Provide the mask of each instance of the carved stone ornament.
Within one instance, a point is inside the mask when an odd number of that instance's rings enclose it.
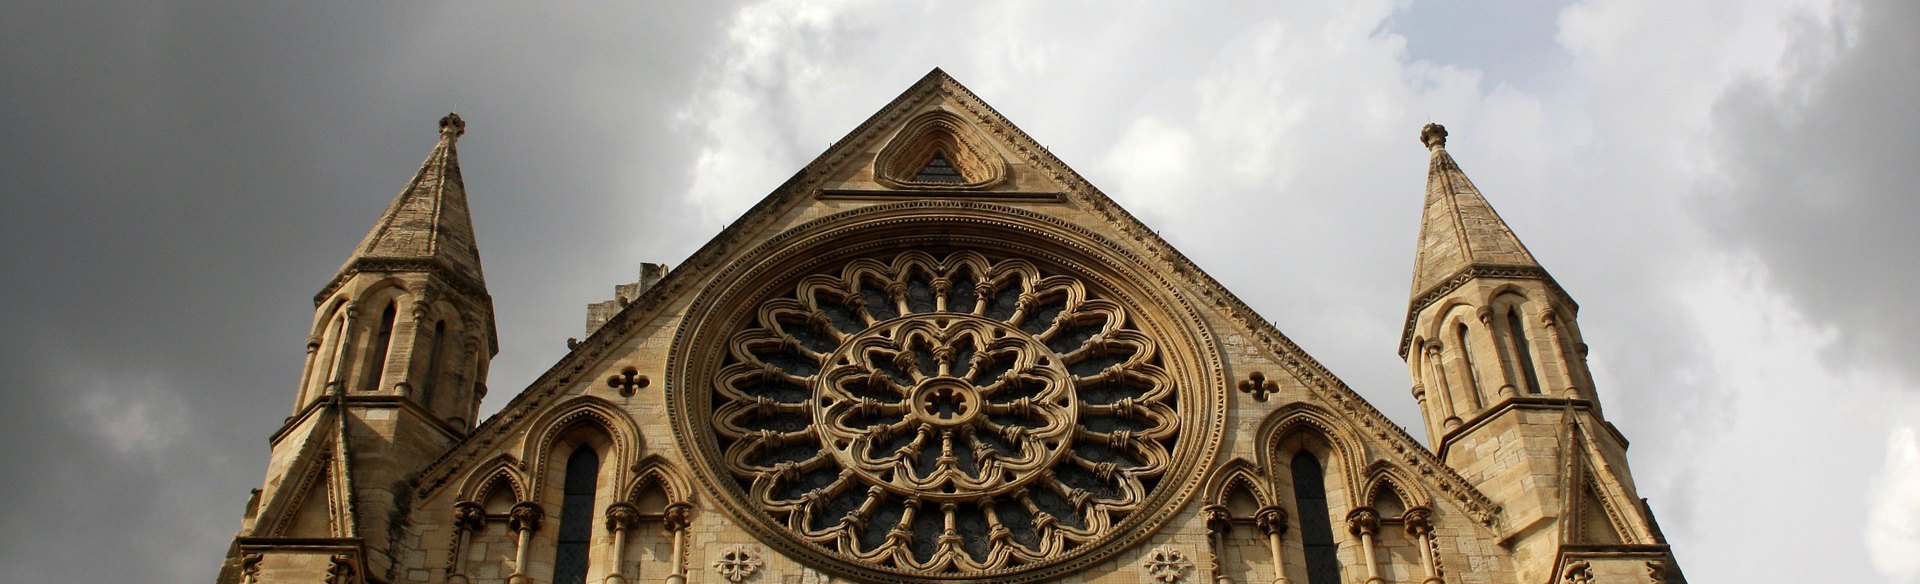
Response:
[[[1424,507],[1415,507],[1406,511],[1402,516],[1405,530],[1411,536],[1418,537],[1432,531],[1431,518],[1431,510]]]
[[[609,506],[606,512],[606,523],[609,531],[623,531],[633,528],[639,521],[640,513],[633,505],[626,503],[616,503]]]
[[[922,581],[930,577],[1000,582],[1100,550],[1112,539],[1136,539],[1173,515],[1157,512],[1170,485],[1191,482],[1169,476],[1185,443],[1207,439],[1207,430],[1187,431],[1188,391],[1167,368],[1163,344],[1127,302],[1068,270],[1043,268],[1039,262],[963,249],[939,255],[918,251],[843,260],[781,278],[747,306],[713,309],[737,313],[701,401],[687,418],[704,419],[716,466],[739,487],[736,513],[764,516],[747,524],[777,526],[769,543],[800,542],[799,549],[833,558],[842,571],[866,573],[882,581]]]
[[[721,552],[719,558],[713,562],[712,567],[716,573],[728,582],[737,583],[743,582],[754,575],[764,563],[754,549],[747,546],[735,545]]]
[[[358,580],[352,556],[345,554],[334,554],[331,558],[331,564],[327,571],[326,584],[356,584]]]
[[[1594,581],[1590,563],[1585,561],[1574,561],[1567,566],[1562,579],[1565,584],[1589,584]]]
[[[1192,570],[1194,565],[1180,550],[1169,546],[1161,546],[1151,551],[1143,562],[1143,566],[1153,580],[1165,584],[1177,584],[1184,581],[1186,574]]]
[[[480,504],[469,501],[463,501],[455,504],[454,511],[454,524],[456,528],[474,532],[483,531],[485,522],[485,512]]]
[[[1255,515],[1255,524],[1262,534],[1270,535],[1277,534],[1284,535],[1287,528],[1286,523],[1288,516],[1284,509],[1274,506],[1268,506],[1258,510]]]
[[[509,511],[509,528],[514,531],[538,531],[544,512],[539,505],[529,502],[524,502],[514,505]]]
[[[1365,507],[1355,509],[1349,513],[1346,519],[1348,529],[1355,535],[1372,535],[1378,532],[1379,522],[1379,515],[1375,510]]]

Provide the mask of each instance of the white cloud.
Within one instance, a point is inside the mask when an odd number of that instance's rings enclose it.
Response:
[[[109,448],[124,456],[146,455],[165,450],[186,433],[189,416],[185,403],[173,388],[161,382],[139,378],[122,378],[83,390],[76,403],[79,415],[76,424],[86,433],[95,435]]]
[[[1876,569],[1894,582],[1908,584],[1920,581],[1920,433],[1913,425],[1904,425],[1894,429],[1888,437],[1885,464],[1873,481],[1865,535],[1871,558]]]
[[[1406,4],[1386,1],[1232,5],[1202,12],[1150,4],[1046,5],[985,1],[945,12],[922,5],[768,2],[741,9],[712,72],[681,113],[705,138],[691,198],[717,220],[728,220],[930,67],[943,66],[1181,248],[1399,422],[1418,427],[1402,364],[1393,356],[1427,159],[1415,133],[1428,120],[1448,124],[1456,157],[1543,261],[1586,307],[1581,320],[1611,418],[1634,440],[1635,475],[1695,577],[1772,581],[1871,579],[1865,542],[1829,537],[1861,530],[1862,502],[1831,502],[1838,491],[1861,492],[1875,462],[1865,453],[1907,409],[1875,407],[1911,389],[1883,372],[1825,364],[1815,353],[1836,343],[1837,330],[1808,316],[1770,280],[1772,265],[1706,234],[1694,205],[1717,180],[1716,108],[1732,93],[1757,82],[1785,88],[1795,71],[1827,66],[1846,46],[1850,7],[1842,0],[1723,1],[1685,5],[1653,0],[1593,0],[1571,4],[1559,17],[1558,46],[1512,47],[1512,51],[1563,51],[1570,70],[1524,83],[1491,82],[1475,68],[1407,55],[1407,38],[1422,24],[1391,19]],[[1756,550],[1784,558],[1810,549],[1837,550],[1836,564],[1798,571],[1749,563]]]

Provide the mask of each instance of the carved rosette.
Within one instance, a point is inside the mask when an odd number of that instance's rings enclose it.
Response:
[[[758,508],[794,535],[856,562],[920,573],[967,575],[1041,563],[1106,537],[1123,519],[1138,512],[1167,473],[1182,430],[1179,388],[1161,364],[1160,348],[1117,303],[1073,275],[1045,272],[1032,262],[963,251],[939,258],[920,252],[853,261],[832,272],[809,275],[752,308],[754,315],[727,341],[728,355],[711,384],[712,431],[728,471]]]

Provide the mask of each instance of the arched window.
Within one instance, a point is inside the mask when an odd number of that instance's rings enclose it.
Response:
[[[1304,450],[1293,458],[1291,465],[1292,479],[1304,550],[1309,584],[1340,584],[1341,580],[1337,549],[1333,535],[1328,504],[1326,497],[1322,467],[1313,455]]]
[[[599,461],[597,454],[591,447],[582,446],[575,449],[567,463],[554,567],[553,584],[585,584],[590,543],[594,514],[594,503]]]
[[[1460,352],[1465,374],[1468,382],[1468,390],[1477,393],[1477,388],[1480,382],[1478,371],[1473,359],[1470,343],[1470,332],[1466,323],[1462,322],[1457,325],[1456,338]]]
[[[438,371],[440,363],[443,357],[440,353],[445,343],[442,342],[446,331],[445,320],[436,322],[426,353],[428,358],[425,374],[421,381],[421,387],[417,389],[418,395],[418,401],[422,407],[432,411],[432,402],[434,391],[438,381]]]
[[[1541,388],[1537,373],[1532,360],[1531,354],[1530,343],[1525,331],[1518,307],[1511,307],[1507,312],[1507,323],[1516,351],[1516,357],[1523,372],[1527,392],[1533,394],[1541,394]]]
[[[371,355],[371,366],[367,368],[363,385],[363,391],[373,391],[378,390],[386,364],[394,325],[396,317],[396,308],[394,303],[389,302],[384,310],[377,328]]]

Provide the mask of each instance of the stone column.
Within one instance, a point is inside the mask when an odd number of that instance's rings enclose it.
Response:
[[[1366,576],[1365,584],[1383,584],[1383,579],[1379,576],[1374,547],[1374,535],[1378,533],[1379,517],[1376,511],[1368,507],[1359,507],[1349,513],[1346,519],[1349,531],[1360,538],[1362,558]]]
[[[1424,362],[1431,370],[1430,374],[1438,393],[1435,398],[1441,414],[1443,430],[1451,430],[1460,426],[1463,421],[1456,415],[1452,386],[1443,362],[1443,344],[1436,340],[1429,340],[1422,349],[1425,356]]]
[[[1560,362],[1560,372],[1564,375],[1567,386],[1564,391],[1565,397],[1592,399],[1592,396],[1582,395],[1582,388],[1586,386],[1587,380],[1583,379],[1575,363],[1576,356],[1566,345],[1559,324],[1559,320],[1555,309],[1548,307],[1542,311],[1541,321],[1549,343],[1553,348],[1554,354]]]
[[[1513,335],[1506,329],[1505,320],[1494,318],[1494,311],[1488,306],[1482,306],[1475,315],[1491,338],[1495,352],[1495,366],[1499,369],[1501,384],[1497,393],[1502,397],[1513,397],[1518,393],[1517,354],[1512,341]]]
[[[450,555],[447,579],[449,584],[466,584],[469,580],[464,574],[464,562],[469,550],[471,534],[484,529],[485,515],[484,509],[478,503],[465,501],[454,504],[453,526],[456,536],[455,546]]]
[[[664,527],[672,537],[672,572],[666,579],[667,584],[685,584],[686,580],[685,543],[686,533],[690,525],[691,504],[683,502],[673,502],[666,507],[664,517]]]
[[[1215,504],[1203,506],[1201,511],[1207,529],[1209,545],[1209,570],[1216,584],[1234,584],[1233,579],[1225,574],[1223,560],[1226,549],[1226,539],[1231,530],[1231,519],[1226,507]]]
[[[1420,549],[1424,575],[1423,584],[1444,584],[1444,580],[1438,575],[1432,542],[1432,526],[1430,521],[1431,511],[1424,507],[1416,507],[1406,511],[1403,515],[1406,533],[1414,537]]]
[[[320,334],[314,334],[307,337],[304,361],[299,391],[291,415],[298,415],[311,399],[313,390],[313,377],[314,369],[317,365],[318,350],[322,340]],[[321,328],[323,333],[327,325],[323,324]]]
[[[409,358],[399,364],[400,373],[398,382],[394,386],[398,395],[413,399],[425,409],[432,413],[433,406],[420,398],[430,396],[434,380],[417,377],[434,368],[430,365],[415,367],[422,363],[424,350],[424,360],[433,360],[443,339],[435,337],[431,346],[422,346],[420,341],[433,335],[431,312],[432,289],[423,289],[413,295],[408,314],[408,325],[405,329],[407,337],[404,346],[409,347]],[[396,345],[402,329],[396,322]],[[395,364],[389,363],[390,369]]]
[[[359,301],[349,301],[343,305],[341,312],[341,326],[334,343],[332,360],[323,387],[328,396],[337,392],[344,393],[346,381],[342,377],[346,372],[348,357],[347,347],[353,343],[355,322],[359,305]]]
[[[628,581],[623,572],[626,560],[627,534],[639,521],[639,511],[629,503],[622,502],[609,505],[606,517],[607,527],[612,535],[612,566],[605,580],[605,584],[624,584]]]
[[[530,577],[525,573],[529,559],[532,532],[538,529],[544,514],[543,510],[538,504],[530,502],[520,502],[512,508],[509,515],[509,528],[517,534],[514,570],[508,579],[509,584],[531,584]]]
[[[1273,584],[1291,584],[1284,565],[1284,557],[1283,536],[1286,530],[1287,512],[1276,506],[1269,506],[1261,509],[1255,514],[1255,524],[1267,538],[1275,573]]]

